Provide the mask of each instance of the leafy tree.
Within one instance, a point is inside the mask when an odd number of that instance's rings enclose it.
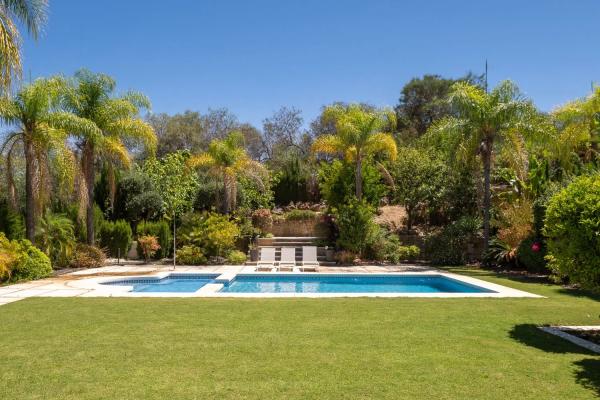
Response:
[[[436,198],[441,194],[444,180],[446,179],[445,166],[438,160],[431,157],[424,151],[413,148],[400,148],[398,152],[398,158],[393,164],[391,170],[395,185],[393,192],[394,200],[405,207],[407,215],[407,229],[411,231],[416,213],[420,208],[426,207],[430,204],[435,202]]]
[[[162,199],[160,193],[154,189],[152,181],[149,176],[140,171],[135,171],[126,176],[119,182],[113,215],[117,219],[124,219],[132,223],[134,227],[140,220],[154,219],[161,215],[162,211]]]
[[[337,244],[344,249],[349,250],[362,256],[364,255],[366,250],[374,241],[379,227],[373,222],[374,208],[368,204],[364,200],[352,199],[347,203],[334,210],[335,220],[339,233]]]
[[[210,109],[209,107],[207,114],[202,116],[202,129],[207,143],[215,139],[221,140],[226,138],[227,135],[231,132],[238,129],[239,124],[236,116],[226,108]]]
[[[472,84],[476,84],[482,80],[482,77],[469,74],[464,77],[459,79],[450,79],[444,78],[438,75],[425,75],[421,78],[412,78],[402,89],[398,104],[395,109],[397,117],[398,123],[397,127],[400,132],[410,137],[418,137],[424,134],[434,121],[452,114],[452,107],[446,100],[453,84],[457,82],[467,82]]]
[[[180,150],[187,150],[191,152],[198,152],[205,149],[208,142],[203,129],[203,123],[201,115],[197,112],[193,112],[188,110],[181,114],[177,114],[170,116],[164,113],[158,114],[153,114],[147,117],[147,121],[153,128],[156,133],[158,141],[157,146],[156,156],[161,157],[166,154]]]
[[[19,77],[21,74],[22,63],[21,54],[21,37],[18,27],[20,25],[25,27],[30,35],[36,40],[41,30],[46,23],[48,4],[48,0],[1,0],[0,5],[0,40],[0,86],[6,94],[9,90],[15,76]]]
[[[208,151],[199,155],[194,156],[189,160],[189,164],[195,168],[200,167],[207,168],[210,174],[222,180],[224,196],[221,206],[224,213],[228,213],[236,208],[237,190],[238,181],[237,176],[242,174],[253,179],[264,187],[264,183],[267,178],[267,172],[262,165],[250,158],[243,147],[243,137],[241,133],[236,131],[231,133],[223,140],[213,140],[209,146]]]
[[[272,117],[266,118],[263,122],[263,148],[265,153],[264,157],[268,160],[276,160],[292,146],[304,154],[308,151],[301,146],[301,129],[303,122],[300,109],[283,107],[275,112]]]
[[[196,193],[198,189],[198,180],[196,175],[192,169],[188,167],[189,153],[185,152],[171,153],[160,159],[150,159],[146,161],[143,167],[144,172],[150,177],[154,187],[161,195],[163,202],[163,214],[173,222],[173,264],[175,267],[176,259],[176,217],[185,212],[191,210]]]
[[[347,160],[355,165],[355,182],[356,197],[360,200],[363,194],[362,164],[365,159],[371,156],[384,155],[392,160],[396,159],[396,143],[390,134],[381,131],[396,125],[396,119],[394,113],[390,110],[366,112],[360,105],[355,104],[345,107],[336,105],[327,108],[324,112],[325,118],[336,122],[336,134],[328,134],[319,136],[313,143],[313,152],[343,156]]]
[[[60,78],[38,79],[32,83],[22,87],[14,97],[4,96],[0,98],[0,117],[4,123],[15,128],[8,135],[1,148],[0,152],[6,154],[9,166],[19,144],[22,144],[25,160],[25,190],[26,236],[30,241],[34,241],[36,215],[40,214],[46,199],[41,196],[49,194],[40,190],[48,177],[48,153],[51,149],[60,154],[70,153],[66,140],[68,131],[76,130],[90,136],[96,134],[97,130],[93,124],[68,112],[61,111],[57,108],[59,100],[66,83]],[[9,182],[9,192],[15,192],[10,186],[12,178]]]
[[[78,144],[81,149],[81,161],[87,198],[86,211],[87,241],[91,246],[94,242],[94,217],[93,206],[96,163],[98,159],[107,161],[110,168],[115,163],[119,162],[128,168],[130,164],[130,156],[124,142],[128,140],[134,140],[142,143],[152,152],[156,146],[156,136],[151,126],[139,117],[140,110],[150,108],[150,101],[140,93],[130,92],[122,96],[114,96],[116,82],[109,76],[102,74],[95,74],[87,70],[80,70],[75,75],[75,79],[64,96],[64,107],[72,113],[93,123],[96,129],[92,132],[75,129],[71,130],[72,134],[79,138]]]
[[[532,121],[536,118],[537,114],[531,102],[523,98],[515,84],[509,81],[503,81],[488,94],[481,88],[465,82],[460,82],[453,85],[449,100],[451,105],[457,111],[457,116],[447,117],[432,126],[433,131],[442,133],[449,132],[461,138],[457,151],[466,158],[479,156],[483,165],[484,185],[483,195],[484,233],[485,250],[487,250],[490,234],[490,218],[491,196],[490,182],[493,156],[494,152],[494,144],[516,132],[523,134],[533,132]]]

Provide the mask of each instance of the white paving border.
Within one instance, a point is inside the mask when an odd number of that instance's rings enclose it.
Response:
[[[276,274],[292,276],[372,276],[440,276],[493,291],[482,293],[220,293],[219,290],[223,287],[222,283],[207,284],[194,293],[157,292],[131,292],[133,286],[106,285],[107,282],[134,279],[160,279],[172,274],[179,275],[202,275],[213,276],[218,273],[189,271],[183,272],[174,271],[141,276],[105,277],[87,278],[68,282],[68,287],[87,290],[81,297],[201,297],[224,298],[332,298],[355,297],[383,297],[387,298],[402,297],[441,298],[542,298],[542,296],[499,285],[471,277],[445,272],[394,272],[381,274],[373,273],[318,273],[280,272]],[[226,272],[218,276],[217,281],[231,281],[237,274]],[[256,272],[245,272],[244,275],[273,275],[272,273]]]
[[[557,336],[568,341],[586,349],[592,352],[600,354],[600,345],[597,344],[579,337],[564,331],[565,330],[579,330],[583,331],[590,330],[600,330],[600,326],[540,326],[539,329],[550,334]]]

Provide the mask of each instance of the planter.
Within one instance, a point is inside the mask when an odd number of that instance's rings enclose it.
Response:
[[[250,254],[250,261],[255,262],[259,260],[259,249],[257,248],[255,249],[251,249],[249,250]]]

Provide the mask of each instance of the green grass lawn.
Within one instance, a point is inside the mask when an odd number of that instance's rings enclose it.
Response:
[[[535,329],[535,324],[598,324],[600,311],[598,298],[579,292],[570,293],[557,286],[517,282],[482,272],[466,272],[484,279],[546,296],[542,299],[261,299],[176,299],[38,298],[21,301],[0,307],[0,399],[348,399],[590,399],[600,395],[600,357]]]

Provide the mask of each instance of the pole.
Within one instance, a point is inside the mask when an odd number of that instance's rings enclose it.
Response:
[[[175,214],[173,214],[173,270],[175,270],[176,266],[176,227]]]

